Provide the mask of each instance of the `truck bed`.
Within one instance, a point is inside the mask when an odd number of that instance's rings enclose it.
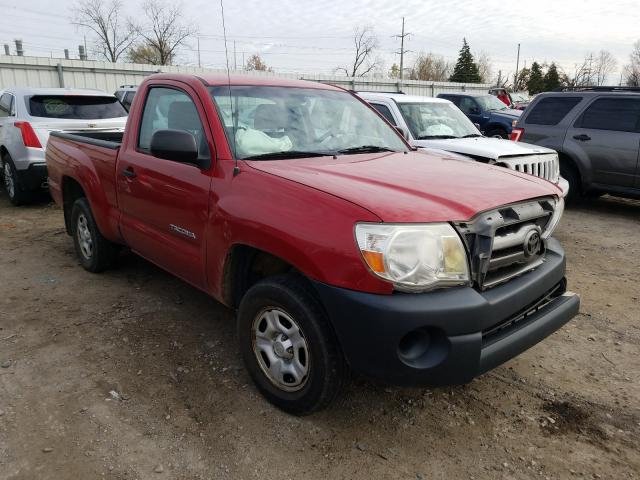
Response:
[[[76,142],[98,146],[111,149],[118,149],[121,145],[124,133],[125,132],[101,131],[92,132],[90,131],[80,131],[75,133],[63,132],[52,132],[51,136],[67,139]]]

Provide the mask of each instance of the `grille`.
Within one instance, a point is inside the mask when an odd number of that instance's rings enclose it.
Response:
[[[559,162],[556,154],[546,154],[544,155],[534,155],[510,157],[500,157],[497,163],[513,170],[524,173],[540,177],[557,184],[559,177]]]
[[[480,289],[488,289],[542,265],[546,250],[546,243],[543,237],[554,212],[556,202],[552,199],[541,200],[511,205],[480,214],[471,221],[457,224],[457,228],[465,242],[471,258],[471,271],[474,282]]]

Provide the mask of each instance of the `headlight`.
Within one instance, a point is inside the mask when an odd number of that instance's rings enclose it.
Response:
[[[469,272],[466,252],[459,236],[452,226],[446,223],[417,225],[411,224],[376,224],[362,223],[356,225],[355,231],[356,239],[364,260],[368,266],[376,275],[393,283],[398,290],[417,292],[445,286],[459,285],[469,282]]]
[[[542,235],[542,238],[545,239],[549,238],[553,233],[558,225],[562,217],[564,209],[564,198],[560,197],[555,200],[555,209],[551,219]]]

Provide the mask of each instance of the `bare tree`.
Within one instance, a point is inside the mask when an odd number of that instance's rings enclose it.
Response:
[[[252,54],[248,59],[246,63],[245,70],[250,71],[263,71],[272,72],[273,70],[272,68],[267,66],[265,62],[262,59],[259,54]]]
[[[415,80],[438,81],[447,81],[451,73],[451,66],[442,56],[436,55],[430,52],[426,54],[422,52],[418,55],[410,74],[410,79]]]
[[[482,83],[488,83],[491,81],[492,73],[492,65],[489,57],[486,52],[481,52],[475,55],[477,59],[476,63],[478,67],[478,70]]]
[[[592,72],[592,80],[597,86],[601,86],[605,84],[608,76],[614,71],[617,65],[617,61],[609,51],[601,50],[597,55],[593,63]]]
[[[355,28],[353,37],[355,49],[353,64],[343,67],[336,68],[336,72],[343,72],[348,76],[354,77],[359,76],[365,76],[376,68],[377,64],[377,59],[373,59],[373,55],[379,44],[376,36],[371,27],[366,26]]]
[[[138,32],[143,41],[143,45],[155,51],[160,65],[170,65],[175,57],[177,49],[185,44],[188,38],[196,34],[197,30],[195,26],[183,20],[182,15],[182,5],[165,3],[165,0],[146,0],[142,5],[146,18],[146,23],[141,25],[132,25],[132,29]]]
[[[583,87],[593,85],[593,61],[592,56],[588,56],[582,63],[574,64],[574,68],[572,72],[564,72],[562,75],[562,83],[570,88]]]
[[[127,22],[123,15],[121,0],[112,0],[104,2],[100,0],[82,0],[73,7],[74,12],[73,21],[75,25],[89,29],[96,37],[94,44],[96,54],[101,55],[110,62],[116,62],[131,46],[137,38],[137,32],[127,27]]]
[[[627,86],[640,87],[640,39],[634,43],[632,52],[629,57],[630,63],[624,66],[624,70],[625,82]]]

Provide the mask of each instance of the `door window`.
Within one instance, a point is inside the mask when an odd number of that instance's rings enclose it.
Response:
[[[570,97],[550,96],[542,99],[534,105],[532,110],[527,116],[525,122],[529,124],[542,125],[556,125],[583,99],[580,97]]]
[[[377,103],[371,103],[372,108],[373,107],[394,126],[398,126],[389,108],[385,105]]]
[[[459,107],[461,111],[467,115],[472,114],[478,114],[479,110],[477,104],[473,99],[466,97],[462,97],[460,100]]]
[[[182,91],[177,89],[162,87],[156,87],[150,89],[145,102],[139,134],[138,149],[144,152],[150,152],[151,139],[155,131],[163,129],[172,129],[186,131],[193,134],[199,147],[199,160],[211,158],[206,135],[195,104],[189,95]]]
[[[575,127],[579,128],[614,131],[627,132],[640,132],[640,99],[622,98],[601,98],[592,103],[577,121]]]

